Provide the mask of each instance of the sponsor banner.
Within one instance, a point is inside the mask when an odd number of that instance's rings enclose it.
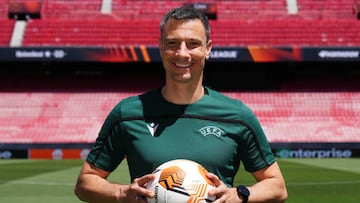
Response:
[[[360,157],[360,149],[342,148],[338,148],[332,147],[334,148],[313,149],[315,148],[282,148],[274,149],[273,151],[276,156],[276,157],[283,158],[347,158]]]
[[[86,149],[68,149],[54,148],[52,149],[29,149],[29,159],[52,159],[56,160],[67,159],[85,159],[87,156],[89,152],[89,149],[85,148]]]
[[[153,57],[157,57],[158,53],[156,55],[148,53],[149,50],[142,46],[134,47],[133,46],[121,47],[113,46],[115,47],[27,47],[5,48],[0,48],[0,61],[6,61],[15,62],[22,61],[29,62],[36,61],[40,62],[45,61],[58,62],[149,62]]]
[[[341,147],[339,146],[335,147],[328,146],[330,147],[310,147],[305,145],[296,147],[292,146],[284,147],[272,147],[273,152],[277,158],[351,158],[360,157],[360,148],[349,145],[348,147]],[[56,160],[65,159],[85,159],[89,152],[90,148],[76,149],[49,148],[48,148],[42,149],[0,149],[0,159],[27,159],[25,158],[34,159],[52,159]]]
[[[158,47],[138,46],[113,46],[109,47],[10,47],[0,47],[0,61],[8,61],[12,62],[25,61],[29,61],[80,62],[161,62],[161,58],[159,52]],[[299,47],[295,46],[279,47],[251,46],[245,47],[213,47],[212,51],[210,55],[209,62],[288,62],[300,62],[347,61],[360,61],[360,47]]]
[[[223,47],[214,47],[211,52],[209,61],[213,61],[224,62],[228,61],[237,62],[304,62],[343,61],[360,61],[360,47],[299,47],[295,46],[289,47],[274,47],[252,46],[241,48],[233,47],[235,48]]]
[[[21,159],[28,158],[28,150],[26,149],[0,149],[0,159]]]
[[[325,47],[313,48],[307,47],[309,48],[303,48],[302,55],[303,62],[304,61],[360,61],[360,47]]]

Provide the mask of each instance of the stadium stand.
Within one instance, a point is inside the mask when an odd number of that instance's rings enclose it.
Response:
[[[26,73],[21,72],[14,74],[0,75],[0,134],[2,143],[76,143],[80,142],[89,143],[93,142],[105,117],[112,107],[124,97],[141,93],[150,88],[160,85],[162,76],[155,67],[149,65],[141,69],[118,67],[122,64],[113,65],[112,69],[120,71],[111,73],[93,72],[83,69],[84,73],[74,67],[75,74],[62,73],[68,64],[59,65],[61,69],[59,73],[51,73],[48,69],[41,73],[35,73],[36,67],[24,67],[23,70],[33,68]],[[218,88],[225,94],[243,101],[251,107],[262,123],[270,141],[274,143],[288,142],[290,143],[303,142],[307,143],[318,142],[360,142],[360,110],[359,106],[360,96],[360,84],[357,79],[360,74],[354,75],[340,74],[335,72],[329,77],[319,71],[318,75],[297,77],[292,79],[290,74],[282,81],[275,87],[271,89],[269,84],[264,84],[264,89],[241,88],[230,85],[235,89],[225,88]],[[238,72],[231,72],[232,76],[225,79],[240,83],[247,83],[239,77],[247,73],[240,69]],[[277,76],[282,70],[271,69]],[[221,77],[216,78],[222,83]],[[213,83],[209,86],[219,86]],[[103,65],[102,68],[110,68]]]
[[[127,45],[156,45],[159,32],[157,27],[155,25],[159,22],[151,21],[139,21],[123,20],[120,22],[113,20],[98,19],[94,20],[70,19],[52,19],[50,25],[48,21],[40,20],[33,20],[29,22],[27,28],[23,43],[23,46],[101,46],[111,46],[116,45],[120,46]]]
[[[240,20],[223,22],[217,21],[212,22],[213,30],[212,37],[215,45],[220,46],[274,45],[275,46],[284,45],[323,46],[351,46],[360,45],[360,31],[360,23],[357,21],[341,20],[337,19],[322,21],[297,20],[276,22],[264,19],[255,21]],[[101,20],[85,20],[75,19],[71,20],[55,19],[50,22],[42,20],[33,20],[28,23],[22,46],[92,46],[133,45],[146,44],[144,45],[156,46],[159,32],[157,22],[146,20],[138,21],[124,20],[120,21],[100,19]],[[298,26],[292,26],[295,22]]]
[[[68,93],[42,93],[31,92],[27,93],[1,93],[2,100],[1,101],[1,128],[0,132],[2,136],[1,143],[53,143],[92,142],[94,139],[94,133],[96,134],[104,117],[103,113],[108,109],[108,106],[103,107],[102,105],[109,103],[110,105],[115,102],[110,103],[109,99],[114,98],[118,95],[112,94],[106,95],[106,93],[78,93],[74,94]],[[25,106],[23,101],[26,101]]]
[[[11,37],[13,32],[15,21],[13,20],[1,19],[0,17],[0,25],[1,23],[0,30],[0,46],[4,46],[5,47],[9,46]]]
[[[270,19],[261,19],[259,20],[245,20],[227,21],[227,23],[216,21],[212,22],[214,28],[213,37],[215,45],[226,46],[266,45],[271,46],[289,45],[302,46],[351,46],[360,45],[360,34],[355,30],[360,30],[360,25],[359,21],[339,19],[317,20],[309,20],[297,19],[277,21]]]
[[[81,19],[87,19],[91,18],[92,19],[101,18],[107,16],[101,12],[102,4],[102,0],[83,0],[79,1],[59,0],[44,0],[42,10],[43,19],[67,19],[67,20],[76,18]]]
[[[7,19],[7,15],[6,14],[8,11],[7,0],[0,0],[0,6],[1,4],[0,9],[0,19]]]
[[[102,121],[113,106],[122,98],[139,93],[141,91],[129,92],[80,92],[76,93],[66,92],[59,93],[53,92],[0,92],[1,101],[0,106],[0,131],[2,143],[75,143],[81,142],[90,143],[94,141],[101,126]],[[360,126],[360,111],[357,106],[360,98],[360,94],[356,92],[268,92],[232,92],[225,91],[224,93],[232,97],[240,99],[249,105],[259,117],[271,142],[359,142]]]
[[[310,18],[322,20],[323,19],[356,19],[356,15],[355,6],[356,0],[319,0],[315,1],[311,0],[297,0],[298,8],[298,15],[303,18]]]
[[[329,0],[311,1],[307,0],[297,1],[297,4],[291,4],[292,1],[279,0],[233,1],[235,0],[215,1],[205,0],[204,3],[217,3],[217,20],[212,22],[214,43],[218,46],[268,45],[273,46],[287,45],[308,46],[352,46],[360,44],[359,36],[360,22],[356,19],[355,0],[343,0],[339,1]],[[106,6],[99,0],[70,1],[56,0],[43,0],[42,19],[29,21],[23,37],[22,46],[102,46],[143,44],[150,45],[157,45],[158,28],[157,23],[164,12],[172,7],[181,5],[185,2],[197,2],[195,1],[169,1],[165,0],[143,1],[133,1],[129,0],[113,1]]]
[[[226,0],[222,1],[202,0],[201,3],[217,3],[217,20],[211,21],[212,29],[212,36],[215,46],[233,47],[255,45],[331,46],[348,47],[360,45],[360,22],[357,18],[354,0],[299,0],[295,1],[277,0]],[[103,120],[114,104],[124,97],[142,92],[147,84],[154,82],[143,78],[145,82],[135,85],[132,81],[106,86],[118,85],[119,89],[106,89],[98,90],[88,82],[83,85],[81,79],[76,85],[92,86],[79,90],[73,90],[74,81],[63,85],[71,85],[64,88],[51,88],[44,82],[40,85],[43,89],[34,88],[27,83],[17,89],[17,84],[26,81],[22,78],[13,80],[4,73],[0,81],[0,129],[1,143],[56,143],[93,142]],[[23,33],[13,33],[22,36],[19,46],[26,47],[78,47],[139,45],[156,46],[159,33],[158,26],[159,19],[166,10],[184,3],[193,3],[197,1],[143,0],[42,0],[41,19],[29,19]],[[295,82],[285,84],[276,91],[258,91],[224,90],[225,94],[242,100],[250,106],[259,117],[271,142],[360,142],[360,104],[359,83],[352,79],[348,88],[344,83],[327,85],[314,82],[322,79],[317,78],[310,81],[302,81],[300,85]],[[0,0],[0,27],[0,46],[10,46],[15,21],[7,18],[7,0]],[[28,78],[29,82],[39,83],[43,78]],[[320,86],[326,88],[319,90],[309,91],[309,89]],[[303,89],[306,83],[308,87]]]

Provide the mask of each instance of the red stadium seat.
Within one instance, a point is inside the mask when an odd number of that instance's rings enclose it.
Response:
[[[221,1],[203,1],[217,4],[218,19],[212,22],[212,37],[216,46],[242,46],[255,45],[286,46],[290,45],[307,46],[353,46],[359,45],[359,32],[360,22],[356,20],[354,12],[351,8],[355,3],[351,0],[334,1],[328,0],[312,1],[306,0],[298,1],[298,14],[288,14],[286,2],[281,0],[259,1],[237,1],[233,0]],[[23,46],[90,46],[135,45],[143,44],[148,45],[157,45],[158,32],[158,23],[162,15],[169,9],[183,4],[183,1],[168,1],[164,0],[144,1],[113,1],[111,14],[101,14],[101,1],[97,0],[71,1],[56,0],[52,1],[44,0],[43,19],[29,21],[24,37]]]
[[[217,20],[211,20],[212,31],[211,36],[215,46],[248,46],[252,45],[287,46],[340,46],[345,47],[360,46],[360,21],[356,19],[356,14],[353,9],[354,0],[297,0],[297,5],[287,5],[285,0],[255,0],[249,1],[227,0],[218,1],[212,0],[204,0],[200,2],[217,4]],[[42,18],[28,20],[22,43],[22,47],[39,46],[95,46],[152,45],[157,46],[159,34],[159,20],[166,11],[176,6],[195,1],[145,0],[120,0],[112,1],[111,13],[102,13],[102,0],[43,0]],[[0,91],[0,125],[1,143],[58,143],[93,142],[107,113],[120,99],[140,92],[140,88],[129,89],[125,86],[123,90],[104,92],[91,91],[75,92],[22,92]],[[360,112],[359,105],[360,95],[359,91],[302,91],[302,86],[291,84],[278,92],[249,92],[231,91],[223,93],[246,102],[258,116],[271,142],[360,142]],[[7,18],[7,0],[0,0],[0,46],[9,46],[13,28],[15,21]],[[288,6],[297,8],[298,13],[289,13]]]
[[[10,93],[0,92],[0,125],[1,143],[27,143],[31,142],[38,143],[90,143],[94,141],[98,133],[101,124],[112,107],[121,99],[128,96],[140,93],[140,91],[125,91],[121,92],[70,92],[66,93],[52,92],[38,92],[26,93],[16,92]],[[360,109],[356,107],[360,97],[360,92],[235,92],[225,92],[225,94],[243,101],[251,107],[263,125],[270,142],[360,142]]]
[[[10,44],[11,37],[13,32],[15,21],[13,20],[4,19],[0,19],[0,46],[8,47]]]

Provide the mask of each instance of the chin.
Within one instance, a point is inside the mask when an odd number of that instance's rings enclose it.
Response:
[[[175,81],[184,82],[190,81],[192,79],[191,75],[177,75],[174,77]]]

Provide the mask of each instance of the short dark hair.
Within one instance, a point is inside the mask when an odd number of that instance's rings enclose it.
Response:
[[[160,22],[160,31],[161,35],[163,34],[165,27],[165,25],[169,19],[181,20],[186,19],[200,19],[205,29],[206,39],[207,43],[209,41],[210,37],[210,27],[209,22],[207,16],[202,13],[198,10],[192,7],[184,6],[182,7],[178,7],[171,10],[163,16],[163,17]]]

